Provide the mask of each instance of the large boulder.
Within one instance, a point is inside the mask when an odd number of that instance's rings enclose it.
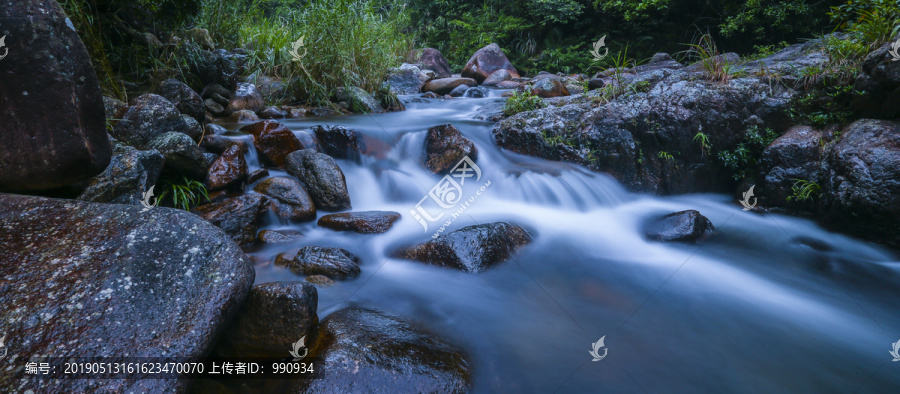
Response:
[[[889,42],[872,52],[863,60],[861,70],[858,74],[854,83],[853,96],[851,103],[851,108],[864,117],[871,118],[890,119],[900,117],[900,62],[894,61],[889,52],[894,42]]]
[[[483,86],[496,86],[502,82],[512,80],[512,75],[508,70],[504,69],[500,69],[490,74],[482,83]]]
[[[645,234],[647,238],[654,241],[677,242],[695,242],[703,239],[715,230],[713,225],[710,220],[695,210],[687,210],[669,214],[655,219],[646,225],[645,230]]]
[[[292,131],[282,124],[276,121],[270,120],[265,120],[241,128],[240,131],[252,135],[254,144],[262,157],[275,166],[280,168],[284,166],[286,156],[292,152],[302,149],[303,147],[300,141]]]
[[[394,257],[418,261],[438,266],[446,267],[474,273],[482,272],[508,259],[518,250],[532,241],[532,236],[525,230],[519,226],[503,222],[492,223],[469,226],[440,236],[432,240],[415,246],[402,248],[394,253]]]
[[[821,196],[825,223],[836,228],[896,247],[900,245],[900,164],[900,122],[882,120],[862,119],[846,127],[841,133],[842,137],[826,155],[827,168]]]
[[[497,71],[502,69],[508,71],[512,78],[518,78],[519,74],[496,43],[492,43],[476,51],[464,67],[461,74],[462,77],[472,78],[481,83],[492,74]]]
[[[214,355],[229,357],[284,357],[297,341],[310,335],[314,327],[318,324],[317,307],[318,298],[315,286],[304,282],[274,282],[254,285],[250,290],[248,297],[239,310],[234,320],[225,333],[216,350]]]
[[[102,172],[110,163],[111,149],[106,133],[104,105],[98,81],[87,52],[74,29],[68,28],[66,15],[55,1],[43,0],[29,0],[0,6],[0,33],[5,39],[4,56],[8,56],[0,68],[0,118],[3,124],[3,142],[0,146],[0,191],[35,191],[67,186],[83,181]]]
[[[161,135],[168,132],[181,132],[187,128],[176,106],[163,97],[155,94],[144,94],[132,100],[127,109],[110,133],[115,139],[140,149],[147,149],[152,141]]]
[[[366,151],[366,145],[362,135],[357,131],[341,126],[324,126],[318,125],[312,127],[311,131],[315,136],[322,151],[326,154],[335,158],[355,160],[359,161],[362,152]]]
[[[190,137],[185,134],[177,132],[167,132],[160,135],[146,145],[148,149],[154,149],[160,152],[165,158],[164,169],[167,173],[183,175],[193,179],[204,180],[208,172],[210,165],[203,153],[202,149]]]
[[[175,106],[182,114],[190,116],[198,122],[202,123],[205,119],[205,109],[200,95],[184,83],[174,79],[165,79],[156,90],[156,94],[160,95],[175,105]]]
[[[395,94],[414,94],[419,93],[421,89],[427,81],[434,78],[434,72],[423,72],[417,65],[405,63],[396,69],[392,69],[387,78],[386,84],[391,92]]]
[[[428,169],[437,174],[448,174],[457,163],[465,157],[468,156],[471,160],[476,161],[478,152],[473,142],[464,137],[455,127],[448,123],[429,128],[428,132],[425,139],[425,165]]]
[[[264,105],[264,99],[254,84],[243,82],[239,82],[226,109],[227,114],[243,110],[251,111],[255,113],[263,109]]]
[[[358,257],[345,249],[333,247],[307,246],[300,249],[295,257],[291,260],[280,259],[275,261],[279,264],[286,264],[291,271],[299,275],[321,275],[326,276],[332,279],[345,279],[358,276],[360,272]]]
[[[199,357],[206,356],[246,297],[254,280],[254,271],[248,258],[221,230],[186,212],[162,207],[146,210],[139,206],[97,203],[0,194],[0,228],[17,230],[0,232],[0,250],[4,251],[0,268],[0,316],[0,330],[6,337],[4,353],[19,365],[0,374],[0,388],[5,392],[181,392],[188,390],[187,374],[174,379],[138,378],[139,372],[128,379],[43,379],[25,373],[24,362],[34,357],[52,357],[60,362],[78,357],[101,357],[109,363],[134,361],[136,357]],[[58,374],[64,366],[60,363],[55,367]]]
[[[439,50],[432,48],[426,48],[414,51],[410,60],[410,63],[416,63],[420,65],[422,69],[433,71],[436,78],[446,78],[451,76],[450,65]]]
[[[362,211],[356,212],[336,213],[322,216],[317,223],[320,227],[327,228],[338,231],[352,231],[365,234],[378,233],[383,233],[387,231],[392,227],[393,223],[401,218],[400,214],[396,212],[386,211]]]
[[[268,208],[269,202],[264,196],[249,194],[231,198],[219,202],[207,204],[198,207],[193,211],[203,218],[222,229],[239,245],[245,245],[253,243],[256,239],[259,218]]]
[[[532,80],[531,93],[539,97],[546,98],[566,96],[570,95],[570,92],[559,76],[549,74],[536,77]]]
[[[206,178],[209,191],[214,191],[234,187],[240,187],[243,181],[247,180],[248,174],[248,167],[241,144],[233,143],[211,164]]]
[[[290,391],[301,393],[465,393],[470,390],[473,368],[462,350],[443,339],[425,331],[402,318],[379,311],[355,307],[338,311],[325,318],[319,328],[315,342],[309,353],[316,361],[314,378],[295,381],[296,387]]]
[[[780,206],[789,205],[789,199],[793,194],[794,184],[799,180],[817,182],[821,177],[821,159],[823,155],[824,134],[808,126],[795,126],[774,141],[763,151],[759,161],[759,170],[763,177],[763,181],[758,189],[761,203],[768,206]]]
[[[343,173],[332,157],[315,151],[311,149],[303,149],[287,155],[285,167],[288,173],[297,177],[306,185],[314,201],[317,208],[326,211],[337,211],[351,209],[351,203],[345,177]]]
[[[104,172],[90,180],[87,186],[77,199],[87,201],[125,204],[139,204],[143,199],[143,194],[155,185],[163,169],[164,157],[157,150],[142,151],[120,143],[114,143],[113,157],[110,164]]]
[[[303,184],[289,177],[273,177],[262,181],[254,187],[254,191],[267,196],[272,202],[271,206],[277,216],[287,219],[299,221],[305,221],[314,219],[316,215],[316,207],[312,199]]]
[[[448,78],[434,79],[426,83],[422,88],[422,92],[433,92],[438,95],[445,95],[450,93],[455,88],[461,85],[474,86],[476,85],[475,80],[471,78],[449,77]]]

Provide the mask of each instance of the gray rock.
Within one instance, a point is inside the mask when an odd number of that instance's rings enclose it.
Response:
[[[851,108],[863,117],[870,118],[891,119],[900,117],[900,62],[894,61],[889,53],[894,42],[888,42],[872,52],[863,60],[861,72],[857,75],[854,85]]]
[[[470,87],[469,86],[469,85],[462,84],[454,88],[449,94],[450,96],[455,97],[462,97]]]
[[[248,110],[254,113],[254,114],[262,109],[264,105],[263,97],[257,89],[256,86],[250,83],[240,82],[237,86],[231,97],[231,99],[225,111],[230,114],[237,111]]]
[[[263,119],[281,119],[286,117],[287,113],[277,107],[273,106],[269,106],[264,109],[259,113],[259,117]]]
[[[223,230],[239,245],[246,245],[254,242],[256,238],[259,217],[267,210],[269,202],[264,196],[249,194],[238,197],[229,198],[220,202],[203,205],[195,209],[195,213]]]
[[[209,164],[204,156],[202,149],[188,135],[178,132],[168,132],[160,135],[146,145],[150,149],[158,150],[165,157],[165,162],[164,167],[165,171],[177,174],[181,174],[194,179],[205,179],[209,168]]]
[[[237,123],[242,123],[257,122],[261,119],[256,115],[256,113],[250,110],[239,110],[231,113],[228,117],[229,121]]]
[[[480,83],[484,82],[489,76],[498,70],[504,69],[509,72],[511,78],[518,78],[519,74],[496,43],[492,43],[476,51],[464,67],[460,76],[474,79]]]
[[[199,357],[207,355],[246,297],[254,280],[254,271],[246,255],[220,230],[188,212],[160,207],[145,211],[140,206],[98,203],[0,194],[0,228],[17,230],[0,232],[0,250],[4,251],[0,274],[4,279],[0,296],[0,330],[7,336],[5,345],[9,355],[21,360],[50,355],[62,361],[75,357],[100,357],[109,362],[126,362],[137,357]],[[0,375],[0,386],[6,391],[32,390],[36,392],[185,392],[188,388],[187,374],[175,379],[42,379],[26,375],[24,367],[9,370]]]
[[[167,132],[183,132],[188,128],[176,106],[163,97],[155,94],[145,94],[134,99],[110,133],[116,139],[139,149],[146,149],[151,147],[151,142]]]
[[[425,48],[416,52],[415,60],[411,62],[420,64],[422,69],[433,71],[435,78],[446,78],[451,76],[451,72],[449,64],[440,51],[433,48]]]
[[[687,210],[666,215],[651,222],[645,227],[645,234],[647,238],[654,241],[677,242],[695,242],[703,239],[715,230],[711,221],[695,210]]]
[[[431,79],[429,75],[421,70],[416,65],[405,63],[398,68],[391,70],[386,81],[391,92],[398,95],[405,94],[414,94],[418,93],[427,81]]]
[[[78,200],[122,204],[139,204],[143,199],[143,194],[156,184],[158,178],[162,171],[164,160],[163,156],[157,150],[142,151],[123,144],[114,144],[113,157],[110,164],[104,172],[90,180],[87,186],[79,196]],[[162,192],[157,190],[157,196]]]
[[[428,132],[425,139],[425,165],[428,169],[437,174],[448,174],[458,162],[467,156],[473,161],[477,161],[478,151],[473,142],[463,136],[461,132],[449,123],[429,128]]]
[[[204,131],[203,126],[191,116],[184,114],[181,115],[185,125],[185,129],[181,131],[196,141],[200,141],[203,135]]]
[[[789,204],[788,198],[793,195],[793,186],[798,179],[816,182],[821,178],[821,161],[823,154],[823,133],[806,126],[794,126],[783,135],[774,141],[763,151],[759,161],[759,170],[765,181],[757,188],[760,201],[769,206],[784,206]]]
[[[108,121],[112,121],[114,125],[118,118],[120,112],[127,108],[127,104],[117,99],[105,96],[103,96],[103,101],[105,114]]]
[[[473,367],[459,348],[405,320],[376,310],[357,308],[348,308],[336,312],[323,319],[315,344],[310,350],[310,355],[317,360],[315,376],[311,379],[296,380],[291,392],[304,393],[463,393],[470,392]]]
[[[502,82],[511,80],[512,76],[508,70],[504,69],[500,69],[492,73],[483,81],[481,85],[486,86],[496,86]]]
[[[157,94],[165,98],[173,104],[182,114],[190,116],[198,122],[203,122],[205,118],[205,110],[201,96],[185,84],[175,79],[165,79],[156,91]]]
[[[320,218],[317,223],[321,227],[323,227],[338,231],[352,231],[365,234],[379,233],[383,233],[387,231],[392,227],[393,223],[401,218],[400,214],[396,212],[386,211],[361,211],[359,212],[350,212],[325,215]]]
[[[298,232],[292,231],[284,231],[264,230],[257,233],[257,242],[263,244],[270,244],[291,243],[303,237],[303,235]]]
[[[366,144],[361,134],[357,131],[341,126],[326,126],[318,125],[311,128],[319,145],[324,153],[335,158],[359,161],[363,152],[366,150]]]
[[[503,222],[493,223],[469,226],[438,237],[432,240],[415,246],[403,248],[394,253],[394,257],[424,262],[433,265],[457,269],[467,272],[476,273],[484,271],[508,259],[517,251],[532,241],[532,236],[524,229],[516,225]]]
[[[316,215],[316,207],[312,199],[303,184],[289,177],[273,177],[262,181],[254,187],[254,191],[267,196],[272,202],[271,207],[279,217],[299,221],[315,220]]]
[[[326,211],[338,211],[352,208],[344,174],[331,156],[316,152],[311,149],[303,149],[287,155],[285,167],[288,173],[297,177],[306,185],[318,209]]]
[[[384,110],[375,98],[369,92],[357,87],[352,87],[348,88],[340,87],[336,89],[335,97],[336,101],[343,101],[348,103],[350,111],[357,113],[377,113],[384,112]]]
[[[299,275],[323,275],[333,279],[346,279],[358,276],[360,272],[359,263],[359,258],[345,249],[330,247],[307,246],[300,249],[295,257],[288,262],[288,268],[293,272]],[[283,263],[286,260],[278,260]]]

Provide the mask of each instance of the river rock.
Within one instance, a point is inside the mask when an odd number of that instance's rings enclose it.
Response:
[[[795,126],[774,141],[763,151],[759,161],[759,170],[764,177],[764,181],[757,190],[761,202],[768,206],[782,206],[789,204],[788,198],[793,195],[793,186],[797,180],[817,181],[821,178],[820,162],[823,155],[823,133],[808,126]]]
[[[351,204],[345,178],[343,173],[332,157],[325,154],[316,152],[311,149],[304,149],[289,154],[286,159],[285,168],[289,174],[296,176],[306,185],[314,201],[317,208],[326,211],[337,211],[351,209]]]
[[[359,257],[344,249],[332,247],[307,246],[300,249],[295,257],[290,261],[280,260],[282,263],[287,262],[289,270],[299,275],[323,275],[333,279],[345,279],[358,276],[360,272],[359,263]]]
[[[531,93],[542,98],[546,98],[566,96],[570,95],[570,93],[566,86],[563,82],[561,78],[555,75],[549,74],[548,75],[534,78],[532,82]]]
[[[287,155],[302,148],[301,143],[292,131],[279,122],[271,120],[265,120],[241,128],[240,131],[252,135],[255,146],[263,158],[277,167],[283,168],[285,164],[285,159]]]
[[[247,179],[248,173],[248,166],[240,145],[233,144],[228,148],[213,162],[208,172],[207,179],[208,190],[212,191],[224,189],[235,186],[239,187]]]
[[[233,146],[237,146],[242,152],[246,153],[248,148],[244,141],[230,138],[222,135],[211,134],[204,137],[200,145],[201,148],[209,152],[218,154],[222,154]]]
[[[894,42],[888,42],[866,56],[862,63],[861,70],[857,75],[854,83],[853,96],[850,107],[862,117],[873,118],[890,119],[900,117],[900,62],[894,61],[889,52],[892,48]]]
[[[414,64],[403,63],[399,68],[392,69],[388,76],[386,83],[391,92],[395,94],[417,94],[426,82],[434,77],[433,72],[429,75]]]
[[[269,202],[264,196],[249,194],[238,197],[229,198],[223,201],[200,206],[195,209],[195,213],[222,229],[239,245],[246,245],[255,241],[257,232],[258,219],[268,208]]]
[[[293,231],[286,231],[264,230],[257,233],[257,242],[263,244],[270,244],[289,243],[297,240],[303,237],[301,233]]]
[[[236,123],[245,123],[256,122],[260,120],[254,111],[248,110],[239,110],[232,112],[228,117],[228,121]]]
[[[3,141],[0,145],[0,191],[35,191],[68,186],[88,179],[102,172],[110,163],[112,149],[106,135],[104,104],[98,81],[89,56],[77,33],[66,25],[66,15],[55,1],[29,0],[4,5],[0,10],[0,36],[5,37],[4,57],[9,54],[0,68],[0,116],[3,129]]]
[[[204,104],[205,110],[212,114],[214,116],[225,116],[225,106],[211,98],[204,100]]]
[[[260,111],[259,117],[263,119],[281,119],[287,117],[287,113],[275,106],[269,106]]]
[[[645,234],[647,238],[654,241],[677,242],[695,242],[704,238],[715,230],[711,221],[695,210],[687,210],[669,214],[654,220],[647,225],[645,229]]]
[[[532,241],[532,236],[524,229],[516,225],[503,222],[492,223],[469,226],[440,236],[430,241],[411,247],[402,248],[394,253],[394,257],[418,261],[473,273],[482,272],[508,259],[518,250]]]
[[[392,227],[393,223],[401,218],[400,214],[396,212],[386,211],[363,211],[359,212],[351,212],[331,214],[322,216],[318,221],[319,226],[338,231],[352,231],[365,234],[378,233],[383,233],[387,231]]]
[[[469,90],[470,86],[464,84],[458,86],[452,90],[449,94],[450,96],[455,97],[460,97],[464,96],[467,90]]]
[[[377,113],[384,112],[384,110],[375,98],[368,92],[358,87],[351,87],[347,88],[341,87],[337,87],[335,95],[335,100],[338,102],[342,101],[347,102],[349,106],[349,110],[355,113]]]
[[[477,161],[478,152],[473,142],[464,137],[455,127],[448,123],[429,128],[428,132],[425,139],[425,165],[428,169],[437,174],[448,174],[458,162],[467,156],[473,161]]]
[[[119,118],[120,114],[127,108],[127,104],[120,100],[106,96],[103,96],[104,109],[107,121],[112,123],[114,125]]]
[[[216,356],[235,357],[280,357],[288,355],[293,343],[311,334],[313,328],[318,324],[317,307],[318,298],[315,286],[306,282],[294,281],[257,284],[252,287],[246,300],[241,306],[232,323],[228,328],[215,352]],[[309,344],[311,337],[304,341]]]
[[[167,132],[158,136],[147,145],[148,148],[157,150],[165,157],[164,167],[165,171],[175,174],[184,175],[190,178],[202,180],[206,178],[210,164],[204,156],[202,149],[188,135],[178,132]]]
[[[207,355],[246,297],[254,281],[254,271],[246,255],[219,229],[187,212],[160,207],[145,211],[141,206],[98,203],[0,194],[0,228],[17,230],[0,232],[0,250],[5,251],[0,271],[3,282],[0,294],[0,329],[4,334],[6,360],[20,360],[21,366],[5,370],[0,376],[0,387],[9,392],[185,392],[188,388],[187,376],[182,375],[177,379],[39,379],[25,374],[24,361],[32,357],[49,356],[67,359],[74,357],[104,357],[107,362],[126,362],[137,357],[199,357]]]
[[[366,151],[366,144],[359,132],[342,126],[326,126],[318,125],[311,128],[319,145],[324,153],[335,158],[359,161],[362,152]]]
[[[439,50],[432,48],[424,48],[415,52],[411,63],[416,63],[421,65],[421,69],[433,71],[435,78],[446,78],[451,76],[450,65]]]
[[[120,143],[114,143],[113,156],[110,164],[104,172],[90,180],[87,187],[83,190],[77,199],[86,201],[125,204],[139,204],[143,199],[143,194],[155,185],[163,169],[164,157],[156,150],[142,151]]]
[[[150,143],[162,134],[170,132],[183,132],[187,127],[176,106],[163,97],[155,94],[144,94],[132,100],[127,109],[110,133],[115,139],[140,149],[146,149],[150,147]]]
[[[508,81],[512,79],[512,75],[508,70],[504,69],[500,69],[493,72],[483,81],[481,85],[486,86],[497,86],[500,82]]]
[[[215,44],[211,37],[210,33],[207,29],[199,28],[193,28],[188,30],[183,33],[185,41],[193,43],[199,46],[205,50],[215,50]]]
[[[821,198],[825,222],[831,227],[896,247],[900,245],[900,164],[900,122],[883,120],[861,119],[846,127],[841,134],[841,138],[826,155],[826,174],[822,186],[823,190],[817,198]]]
[[[502,69],[508,71],[512,78],[518,78],[519,74],[496,43],[493,43],[476,51],[464,67],[460,76],[474,79],[480,83],[484,82],[492,73]]]
[[[253,188],[255,192],[268,196],[272,202],[271,207],[279,217],[299,221],[305,221],[315,219],[316,213],[316,207],[305,187],[299,182],[289,177],[273,177],[262,181]]]
[[[187,135],[196,141],[200,141],[202,138],[204,133],[204,129],[202,125],[196,120],[192,117],[183,113],[181,116],[184,123],[185,127],[181,132]]]
[[[448,78],[434,79],[426,83],[422,88],[422,92],[432,92],[441,96],[448,94],[455,88],[461,85],[476,86],[476,81],[470,78],[450,77]]]
[[[165,79],[157,89],[156,93],[174,104],[180,113],[191,117],[202,124],[205,118],[205,109],[200,95],[184,83],[174,79]]]
[[[440,337],[425,331],[404,319],[376,310],[354,307],[340,310],[326,317],[319,326],[317,338],[309,353],[316,361],[315,379],[295,380],[297,387],[291,392],[306,393],[464,393],[469,392],[473,368],[462,350]]]
[[[248,110],[254,113],[261,110],[265,104],[262,96],[259,92],[254,84],[243,82],[239,82],[237,86],[226,109],[227,114],[242,110]]]
[[[320,275],[312,275],[306,277],[305,280],[310,283],[321,286],[326,287],[334,285],[334,281],[326,276]]]

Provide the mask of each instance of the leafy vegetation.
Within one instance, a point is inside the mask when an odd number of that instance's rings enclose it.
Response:
[[[740,180],[745,178],[754,173],[757,167],[759,158],[763,150],[777,138],[779,137],[779,133],[767,128],[760,131],[758,127],[754,126],[747,130],[745,134],[744,140],[737,144],[736,148],[732,150],[724,150],[719,152],[718,156],[725,166],[731,170],[735,180]]]
[[[709,136],[701,131],[698,131],[693,138],[693,141],[697,141],[700,145],[703,156],[708,155],[711,148],[711,144],[709,138]]]
[[[165,201],[168,196],[168,202],[171,206],[185,210],[189,210],[203,202],[209,202],[207,190],[203,183],[183,177],[180,181],[163,180],[163,192],[161,193],[158,201]]]
[[[800,179],[792,179],[795,181],[792,187],[793,194],[785,199],[789,202],[792,201],[804,202],[811,199],[820,192],[821,188],[818,183]]]
[[[502,110],[503,114],[507,116],[512,116],[519,113],[544,108],[546,105],[543,99],[533,94],[530,91],[526,90],[524,91],[516,91],[507,99]]]

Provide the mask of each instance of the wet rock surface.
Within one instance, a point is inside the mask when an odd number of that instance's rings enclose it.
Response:
[[[187,176],[194,179],[205,180],[210,165],[202,150],[190,137],[185,134],[178,132],[167,132],[160,135],[146,145],[150,149],[154,149],[160,152],[165,158],[164,167],[164,171],[173,174],[178,174]]]
[[[310,393],[332,393],[363,392],[396,393],[405,392],[464,393],[470,390],[472,367],[462,350],[443,339],[419,328],[403,318],[387,314],[377,310],[352,307],[335,312],[323,320],[310,355],[317,359],[316,378],[296,382],[295,392]]]
[[[299,275],[322,275],[334,279],[346,279],[358,276],[360,272],[358,257],[345,249],[332,247],[307,246],[300,249],[295,257],[291,260],[276,260],[276,263],[284,264],[293,272]]]
[[[279,217],[292,220],[305,221],[314,219],[316,215],[316,207],[306,188],[301,183],[294,179],[289,177],[273,177],[262,181],[254,187],[254,191],[267,196],[271,201],[270,206]]]
[[[263,244],[268,244],[289,243],[297,240],[303,237],[301,233],[294,231],[288,231],[284,230],[280,231],[270,230],[262,230],[257,235],[257,242]]]
[[[471,78],[447,77],[449,78],[434,79],[426,83],[422,88],[422,92],[432,92],[438,95],[445,95],[450,93],[455,88],[461,85],[474,86],[477,84],[475,80]]]
[[[268,201],[264,196],[250,194],[226,199],[220,202],[203,205],[195,209],[195,213],[223,230],[239,245],[245,245],[254,242],[256,238],[259,217],[268,209]]]
[[[400,214],[396,212],[386,211],[363,211],[359,212],[351,212],[332,214],[322,216],[317,222],[318,226],[327,228],[338,231],[351,231],[365,234],[380,233],[386,232],[392,227],[393,223],[401,218]]]
[[[476,273],[484,271],[508,259],[517,251],[532,241],[532,236],[524,229],[516,225],[502,222],[469,226],[440,236],[435,239],[415,246],[402,248],[394,253],[393,257],[424,262],[433,265],[457,269],[467,272]]]
[[[361,155],[366,149],[366,145],[361,134],[355,130],[340,126],[326,126],[319,125],[313,126],[311,130],[315,137],[323,153],[336,158],[354,160],[358,161]]]
[[[248,173],[248,167],[241,146],[237,144],[231,144],[213,163],[208,171],[207,180],[208,190],[213,191],[241,185],[247,179]]]
[[[120,119],[110,133],[115,139],[140,149],[146,149],[153,140],[168,132],[180,132],[188,128],[176,106],[163,97],[155,94],[145,94],[132,100]]]
[[[463,77],[475,79],[479,84],[485,81],[490,75],[499,70],[506,70],[512,78],[518,78],[519,74],[509,61],[503,52],[497,44],[493,43],[476,51],[463,68],[461,75]]]
[[[645,234],[648,239],[656,241],[675,242],[695,242],[703,239],[715,230],[711,221],[695,210],[686,210],[669,214],[651,221],[645,228]]]
[[[287,157],[285,167],[288,173],[297,177],[305,184],[317,208],[326,211],[338,211],[352,208],[344,174],[331,156],[309,149],[305,149],[291,153]]]
[[[190,116],[198,122],[203,122],[205,118],[205,110],[202,99],[198,93],[182,82],[174,79],[167,79],[162,81],[156,93],[174,104],[180,113]]]
[[[78,200],[124,204],[139,204],[143,199],[143,194],[156,184],[163,168],[164,157],[156,150],[142,151],[120,143],[114,143],[113,157],[110,164],[104,172],[91,179],[86,187],[79,196]]]
[[[270,120],[265,120],[241,128],[240,131],[253,135],[254,145],[262,156],[270,163],[280,168],[284,166],[286,156],[292,152],[302,149],[302,145],[294,133],[282,124],[276,121]]]
[[[468,156],[471,160],[476,161],[478,152],[473,142],[464,137],[455,127],[448,123],[429,128],[428,132],[425,139],[425,165],[428,169],[437,174],[448,174],[457,163],[465,157]]]
[[[250,111],[254,113],[263,109],[264,105],[264,101],[262,96],[254,84],[244,82],[240,82],[233,93],[226,109],[226,113],[232,113],[237,111],[246,110]]]
[[[317,309],[318,297],[315,286],[305,281],[263,283],[252,286],[246,300],[241,306],[234,319],[226,331],[215,353],[220,356],[261,357],[282,357],[287,355],[293,344],[303,337],[309,335],[318,323]]]
[[[5,344],[9,357],[24,359],[40,355],[59,357],[105,357],[107,362],[128,361],[127,357],[197,357],[207,354],[245,298],[254,280],[254,271],[247,257],[221,230],[186,212],[159,207],[144,212],[140,206],[106,204],[0,194],[0,228],[17,230],[0,232],[0,249],[5,250],[0,268],[0,300],[0,330],[8,336]],[[186,377],[169,380],[139,379],[28,379],[23,368],[0,373],[0,387],[13,391],[30,389],[37,392],[174,392],[187,390]]]
[[[67,186],[83,181],[100,173],[108,166],[111,156],[111,147],[106,135],[104,102],[90,58],[77,33],[66,25],[67,16],[56,2],[50,1],[29,0],[6,5],[0,12],[0,35],[7,38],[4,56],[13,51],[12,47],[27,49],[27,55],[7,59],[0,70],[0,103],[0,117],[3,123],[3,142],[0,146],[0,161],[3,167],[0,173],[0,191],[35,191]],[[53,110],[40,110],[49,107]]]

